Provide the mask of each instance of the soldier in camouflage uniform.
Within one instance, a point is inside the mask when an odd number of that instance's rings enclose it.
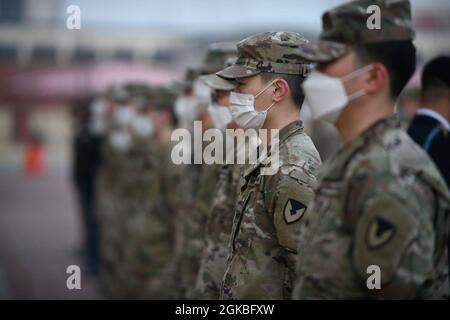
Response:
[[[215,188],[219,174],[220,164],[202,164],[201,171],[198,182],[198,191],[195,198],[195,203],[193,208],[186,219],[183,225],[183,240],[181,254],[178,264],[180,268],[181,278],[186,297],[191,297],[191,292],[194,287],[200,264],[200,258],[204,244],[204,229],[215,191]],[[235,58],[236,54],[236,45],[232,43],[214,43],[209,46],[203,65],[202,72],[206,74],[198,79],[208,86],[208,79],[218,78],[215,73],[224,67],[225,63],[231,58]],[[219,122],[222,115],[223,117],[223,111],[228,112],[229,119],[231,120],[231,115],[226,107],[222,106],[217,106],[217,99],[225,100],[221,102],[228,105],[227,97],[231,88],[230,83],[223,79],[219,78],[214,81],[221,83],[211,95],[211,102],[206,110],[207,116],[202,117],[202,120],[207,117],[212,119],[212,123],[216,129],[225,130],[216,126],[224,126]],[[205,121],[202,121],[203,130],[207,129]],[[204,142],[203,147],[208,144]]]
[[[165,238],[160,238],[159,241],[167,243],[170,241],[170,246],[166,246],[166,250],[164,254],[165,263],[160,265],[155,276],[151,277],[147,283],[147,297],[154,299],[177,299],[181,298],[179,290],[179,286],[178,279],[175,274],[175,265],[172,260],[176,249],[175,229],[177,226],[177,212],[179,205],[179,197],[177,193],[182,173],[179,169],[171,160],[171,152],[173,145],[171,141],[171,134],[173,130],[173,119],[170,112],[172,108],[175,97],[174,93],[165,88],[154,88],[156,94],[152,103],[155,107],[153,111],[153,116],[156,127],[155,137],[153,149],[154,155],[157,160],[157,170],[158,174],[157,181],[159,185],[159,193],[158,195],[161,207],[158,215],[166,225],[166,229],[171,231]],[[166,255],[170,252],[169,256]]]
[[[405,0],[359,0],[344,4],[325,13],[323,17],[323,28],[319,44],[303,48],[302,56],[317,63],[317,71],[313,71],[303,86],[306,97],[313,111],[335,124],[341,134],[344,146],[320,168],[318,175],[319,183],[314,200],[307,212],[300,229],[297,272],[298,279],[292,296],[298,299],[348,299],[391,298],[395,299],[440,298],[448,293],[448,272],[446,243],[449,219],[450,196],[443,180],[430,158],[413,142],[400,126],[397,118],[393,115],[395,100],[415,70],[415,49],[412,43],[414,32],[411,26],[410,2]],[[381,13],[381,29],[368,29],[367,24],[369,5],[378,5]],[[334,81],[329,78],[344,79],[341,89],[331,90]],[[319,93],[330,99],[314,99]]]
[[[173,289],[173,295],[169,298],[178,299],[184,298],[187,290],[184,279],[189,279],[183,276],[192,273],[190,266],[189,259],[183,264],[183,257],[189,256],[189,252],[185,253],[183,251],[185,248],[186,226],[189,222],[191,213],[195,204],[195,199],[198,189],[201,165],[189,164],[172,165],[171,153],[174,145],[171,143],[165,142],[161,144],[162,157],[169,163],[171,182],[169,188],[173,188],[171,200],[175,214],[174,223],[175,242],[173,255],[170,266],[168,266],[163,278],[168,282]],[[177,83],[175,88],[180,92],[174,103],[173,109],[176,121],[179,128],[187,129],[193,134],[193,122],[199,118],[199,103],[194,94],[194,84],[200,73],[199,69],[189,68],[186,72],[183,80]],[[191,159],[193,164],[193,152],[191,152]]]
[[[155,124],[151,117],[153,105],[152,100],[154,93],[147,88],[142,91],[136,90],[134,94],[133,105],[136,109],[135,115],[130,124],[130,132],[132,136],[132,143],[126,154],[127,159],[122,176],[122,192],[121,196],[124,201],[122,205],[124,234],[123,253],[124,274],[128,279],[130,293],[132,298],[154,298],[159,296],[151,294],[147,286],[161,271],[168,263],[172,253],[173,240],[172,219],[173,221],[172,211],[168,211],[163,200],[159,167],[154,137],[155,129]]]
[[[103,276],[107,296],[111,298],[155,298],[160,297],[151,289],[152,283],[169,261],[173,250],[172,211],[166,208],[163,193],[160,161],[153,136],[155,125],[151,118],[151,111],[155,97],[152,91],[144,85],[129,84],[124,87],[126,95],[117,101],[116,111],[131,110],[130,115],[119,113],[111,127],[110,142],[105,154],[105,166],[101,180],[102,198],[100,209],[101,218],[104,271]]]
[[[304,133],[299,111],[303,101],[300,85],[311,66],[296,53],[308,40],[294,32],[266,32],[249,37],[238,43],[238,59],[235,64],[216,73],[221,77],[234,81],[237,86],[230,96],[230,110],[236,123],[245,129],[279,129],[279,168],[271,175],[264,175],[273,155],[268,150],[266,158],[260,157],[256,163],[250,164],[243,169],[239,187],[240,193],[237,201],[229,244],[229,255],[221,289],[220,299],[281,299],[290,297],[294,273],[298,225],[313,195],[313,188],[316,182],[313,172],[321,163],[319,155],[310,138]],[[261,123],[250,125],[255,120],[241,121],[240,114],[248,110],[248,106],[242,107],[234,99],[243,95],[249,101],[254,101],[252,116],[261,113],[266,116]]]
[[[240,165],[234,164],[225,164],[223,165],[205,165],[203,175],[208,177],[209,183],[202,184],[202,189],[207,188],[213,192],[213,196],[207,201],[202,200],[203,209],[198,211],[197,217],[201,214],[204,220],[201,225],[201,233],[203,237],[199,268],[194,289],[189,297],[200,299],[219,299],[220,285],[225,269],[228,250],[228,242],[231,231],[232,219],[230,215],[233,211],[237,198]],[[215,105],[211,105],[209,109],[215,128],[222,130],[229,128],[236,128],[236,124],[232,120],[229,108],[229,95],[231,90],[236,87],[233,83],[218,76],[214,73],[200,77],[212,90],[212,99]],[[222,67],[231,65],[236,59],[227,59]],[[224,130],[224,139],[226,139],[226,134]],[[234,150],[225,150],[229,152],[234,152]]]
[[[123,240],[122,222],[119,209],[122,202],[118,196],[121,189],[120,180],[125,162],[125,154],[123,150],[127,135],[126,130],[126,124],[122,123],[118,116],[118,110],[123,105],[127,103],[130,97],[128,91],[122,86],[116,86],[109,88],[106,94],[112,101],[111,110],[107,115],[106,142],[103,146],[102,155],[102,165],[99,171],[97,187],[97,217],[100,231],[101,279],[102,288],[106,296],[110,298],[117,298],[121,297],[122,286],[117,280],[119,273],[119,264],[123,257],[121,251]]]

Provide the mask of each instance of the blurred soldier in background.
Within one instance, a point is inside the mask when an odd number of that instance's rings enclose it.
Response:
[[[409,88],[405,88],[400,95],[397,101],[397,113],[400,121],[401,127],[406,131],[410,125],[412,120],[414,117],[416,112],[421,106],[421,93],[419,88],[415,87],[411,87]]]
[[[232,224],[232,213],[234,209],[237,197],[240,165],[236,164],[225,164],[220,166],[216,173],[214,169],[214,174],[205,168],[204,175],[209,174],[211,183],[205,183],[201,188],[210,188],[213,192],[212,198],[207,202],[202,199],[203,208],[197,208],[199,212],[203,209],[207,219],[204,239],[198,272],[194,289],[191,295],[192,298],[203,299],[218,299],[220,295],[220,286],[225,270],[228,251],[228,245]],[[238,127],[232,120],[231,114],[229,110],[229,99],[230,91],[234,89],[235,85],[231,82],[221,78],[214,74],[204,75],[201,79],[213,90],[212,95],[212,103],[208,109],[210,113],[214,127],[224,132],[224,137],[226,136],[225,129],[234,129]],[[225,68],[235,62],[227,59]],[[234,152],[234,150],[226,150],[226,155],[230,152]],[[203,222],[200,226],[205,227]]]
[[[422,78],[422,99],[423,107],[419,108],[416,113],[408,130],[408,133],[414,141],[418,143],[431,157],[440,171],[446,182],[448,188],[450,188],[450,139],[449,135],[450,127],[450,57],[441,56],[427,63],[423,71]],[[448,250],[449,265],[450,263],[450,237],[449,235]]]
[[[104,293],[107,298],[118,298],[122,297],[123,287],[122,283],[118,281],[121,271],[119,267],[120,263],[123,259],[123,254],[121,249],[123,245],[123,220],[120,216],[123,201],[120,197],[122,189],[120,179],[122,175],[125,163],[125,151],[129,148],[130,138],[128,130],[128,126],[132,116],[129,116],[128,111],[132,112],[131,107],[125,106],[129,101],[130,97],[129,92],[122,86],[117,85],[110,87],[105,94],[112,100],[111,110],[106,119],[106,140],[103,147],[102,154],[102,165],[100,169],[98,180],[98,187],[97,215],[100,228],[101,268],[101,282]]]
[[[180,299],[185,296],[186,286],[183,280],[183,274],[189,273],[181,270],[190,264],[182,264],[182,259],[185,240],[185,227],[189,222],[191,212],[195,204],[195,199],[199,184],[199,180],[201,169],[201,165],[194,164],[194,148],[195,146],[193,138],[194,121],[199,120],[202,113],[203,108],[197,96],[194,95],[194,86],[200,73],[199,69],[189,68],[186,72],[184,79],[178,86],[181,93],[175,101],[174,110],[179,127],[190,131],[191,135],[191,141],[182,141],[188,145],[184,150],[189,150],[191,154],[187,157],[191,159],[191,164],[181,164],[172,167],[175,173],[177,183],[174,187],[173,194],[177,196],[174,200],[175,205],[175,217],[174,221],[175,243],[174,251],[170,268],[165,274],[165,278],[171,281],[174,285],[174,299]],[[173,163],[171,157],[171,149],[166,159],[169,163]]]
[[[312,173],[321,162],[320,157],[311,140],[304,132],[299,112],[304,99],[300,86],[310,68],[310,64],[298,55],[299,49],[308,41],[299,34],[291,32],[266,32],[249,37],[238,43],[238,58],[235,64],[218,72],[219,77],[235,81],[236,89],[230,94],[230,110],[235,123],[245,129],[277,129],[276,137],[280,140],[278,154],[280,167],[271,175],[264,175],[264,171],[273,160],[268,147],[266,159],[257,159],[256,164],[250,164],[243,170],[238,199],[234,217],[229,245],[229,255],[220,295],[221,299],[281,299],[290,297],[294,272],[298,225],[312,197],[315,178]]]
[[[409,135],[429,154],[436,164],[446,182],[448,187],[450,187],[450,139],[449,135],[450,127],[450,57],[442,57],[431,60],[425,67],[422,76],[422,100],[423,106],[416,111],[415,116],[408,130]]]
[[[73,162],[72,173],[78,197],[82,219],[83,248],[83,252],[86,259],[87,268],[91,274],[96,275],[99,270],[99,244],[98,225],[95,212],[95,186],[98,170],[100,166],[101,150],[103,140],[104,124],[101,119],[104,118],[105,105],[103,99],[99,98],[91,103],[85,100],[84,105],[77,105],[76,110],[78,114],[76,118],[74,139],[73,144]]]
[[[302,299],[407,298],[439,298],[448,294],[447,238],[449,218],[450,196],[444,181],[429,157],[419,148],[399,126],[398,118],[393,114],[395,101],[415,70],[416,56],[412,40],[415,32],[411,29],[410,1],[358,0],[341,5],[323,14],[323,28],[318,45],[301,48],[303,57],[319,64],[302,86],[309,104],[316,115],[335,124],[341,134],[344,146],[319,169],[319,183],[314,200],[301,224],[297,273],[298,281],[294,291],[294,298]],[[366,8],[376,4],[381,10],[381,29],[368,29]]]
[[[335,127],[329,123],[321,120],[312,119],[308,119],[302,118],[302,122],[304,120],[309,127],[308,131],[305,127],[305,132],[310,135],[312,140],[317,148],[321,158],[323,161],[329,158],[332,154],[338,150],[342,143],[339,133]],[[309,112],[309,107],[306,102],[302,107],[302,114]]]
[[[199,103],[194,94],[194,84],[199,75],[199,70],[192,68],[187,69],[183,80],[177,83],[176,86],[180,93],[178,97],[175,102],[174,111],[178,121],[178,126],[181,128],[185,128],[189,130],[193,130],[193,122],[199,118]]]
[[[195,196],[195,201],[194,206],[186,218],[185,223],[183,223],[183,239],[181,253],[178,264],[181,280],[186,297],[190,297],[190,293],[194,288],[197,275],[200,263],[200,258],[204,242],[204,230],[207,217],[211,207],[212,199],[217,181],[220,164],[202,164],[198,184],[198,190]],[[207,108],[202,108],[201,117],[202,131],[209,129],[212,125],[215,129],[224,130],[231,118],[228,108],[218,105],[219,101],[226,104],[228,103],[226,96],[229,92],[217,91],[211,92],[210,87],[201,76],[199,79],[208,90],[210,97],[201,101],[209,100]],[[236,46],[232,43],[216,43],[209,46],[203,65],[201,73],[211,75],[223,68],[227,59],[235,58],[236,54]],[[194,148],[194,152],[201,152],[203,155],[203,149],[208,142],[204,142],[200,150]],[[199,141],[193,142],[198,145]]]
[[[121,175],[121,191],[120,198],[124,200],[121,204],[119,215],[123,218],[123,261],[119,262],[122,267],[121,275],[129,291],[125,293],[125,297],[136,298],[147,298],[147,282],[158,273],[161,268],[167,263],[170,256],[172,243],[170,239],[172,235],[170,228],[170,217],[162,206],[157,154],[154,140],[155,126],[150,114],[151,106],[151,90],[145,86],[129,85],[128,89],[132,97],[131,105],[134,109],[133,116],[130,122],[129,130],[131,138],[131,143],[124,160],[124,166]]]
[[[173,145],[171,139],[171,135],[175,125],[173,112],[173,107],[176,96],[171,90],[164,88],[154,88],[155,95],[152,103],[156,106],[152,111],[152,117],[156,126],[154,153],[158,160],[158,174],[159,192],[158,196],[161,204],[161,211],[159,215],[162,219],[169,234],[164,238],[158,239],[166,249],[164,253],[164,262],[158,270],[156,275],[147,282],[147,296],[153,299],[176,299],[180,298],[179,286],[178,279],[175,275],[175,268],[174,259],[177,246],[176,242],[179,236],[175,229],[181,227],[177,221],[179,212],[180,200],[178,187],[183,178],[180,166],[176,166],[171,159],[171,153]]]
[[[163,139],[165,145],[167,140],[167,131],[163,130],[168,121],[161,122],[160,107],[169,94],[162,88],[149,89],[146,85],[128,84],[126,86],[113,88],[112,93],[115,102],[114,119],[110,126],[110,145],[105,150],[105,163],[100,182],[101,197],[99,214],[102,231],[102,254],[104,268],[102,274],[103,283],[108,297],[140,299],[147,298],[159,298],[163,296],[155,289],[164,289],[159,286],[161,275],[168,264],[173,253],[173,227],[175,210],[168,208],[174,204],[165,195],[169,193],[166,186],[170,180],[164,167],[168,167],[168,157],[162,155],[162,149],[167,153],[167,148],[160,148],[159,138],[166,132]]]

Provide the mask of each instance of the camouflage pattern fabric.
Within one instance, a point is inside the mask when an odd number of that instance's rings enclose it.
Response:
[[[251,36],[241,41],[237,44],[238,54],[238,59],[234,64],[216,73],[219,76],[226,79],[234,79],[254,76],[262,72],[303,75],[307,75],[310,69],[309,62],[300,56],[300,48],[308,42],[304,37],[297,33],[291,32],[266,32]]]
[[[102,156],[103,160],[102,166],[99,172],[97,187],[97,210],[96,210],[100,233],[101,265],[101,273],[100,275],[102,288],[107,298],[116,298],[120,297],[120,285],[115,280],[118,273],[118,263],[123,258],[120,249],[123,240],[122,233],[123,235],[118,207],[119,200],[117,197],[120,188],[119,181],[121,169],[124,157],[123,153],[115,151],[109,144],[105,143]]]
[[[279,135],[279,159],[280,167],[274,175],[260,175],[261,170],[268,164],[263,158],[254,165],[246,166],[240,182],[240,194],[237,203],[229,246],[229,255],[221,289],[221,299],[285,299],[291,296],[292,284],[295,273],[295,258],[299,223],[313,196],[313,191],[316,181],[313,172],[321,163],[320,157],[311,140],[303,131],[302,121],[296,121],[281,129]]]
[[[397,118],[393,116],[378,122],[341,149],[322,166],[318,175],[319,183],[314,201],[307,212],[300,229],[297,272],[298,280],[292,296],[297,299],[367,299],[371,298],[400,299],[439,298],[448,296],[448,275],[447,244],[449,225],[450,196],[445,183],[431,160],[409,137],[400,127]],[[366,282],[369,276],[366,269],[372,265],[379,266],[381,274],[381,290],[369,290]]]
[[[123,247],[124,253],[124,262],[128,263],[130,273],[128,275],[129,279],[135,277],[136,281],[135,290],[138,298],[154,298],[147,295],[147,283],[159,273],[170,261],[173,245],[172,212],[167,210],[166,205],[163,201],[162,193],[158,168],[159,159],[155,158],[154,148],[151,141],[140,139],[136,139],[128,153],[128,157],[123,175],[122,194],[125,204],[123,208],[124,212],[124,241]]]
[[[324,13],[322,17],[322,31],[320,37],[320,41],[316,44],[308,44],[300,48],[300,55],[305,59],[315,62],[326,62],[334,60],[346,54],[353,45],[381,42],[410,40],[414,39],[415,34],[412,26],[411,17],[411,6],[409,0],[358,0],[347,2]],[[375,6],[379,7],[380,29],[368,27],[369,18],[374,15],[374,11],[368,12],[368,7]]]
[[[195,286],[195,291],[192,297],[199,299],[218,299],[220,295],[220,290],[222,279],[225,271],[228,254],[228,248],[229,240],[232,228],[233,213],[239,191],[238,184],[240,176],[240,165],[234,165],[228,164],[222,166],[219,171],[218,179],[212,204],[211,211],[208,216],[205,233],[205,242],[200,261],[200,266]]]

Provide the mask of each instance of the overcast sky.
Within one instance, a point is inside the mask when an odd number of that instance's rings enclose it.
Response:
[[[344,0],[284,0],[276,1],[254,0],[229,0],[223,1],[213,0],[81,0],[64,0],[64,5],[76,4],[80,6],[81,10],[82,23],[85,27],[92,26],[110,28],[125,27],[145,27],[162,29],[187,34],[197,34],[213,32],[233,31],[246,28],[263,28],[270,30],[272,26],[292,26],[298,28],[304,28],[311,31],[319,31],[321,24],[320,15],[327,9],[345,2]],[[412,0],[413,12],[421,9],[438,10],[445,8],[450,11],[450,0]]]

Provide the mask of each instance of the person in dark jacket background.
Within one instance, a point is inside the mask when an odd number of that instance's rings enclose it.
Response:
[[[78,103],[76,111],[75,133],[73,141],[73,163],[72,174],[74,183],[78,196],[81,214],[81,219],[83,231],[83,248],[89,273],[97,275],[99,271],[99,242],[98,225],[95,213],[95,182],[98,170],[101,160],[101,146],[103,139],[102,135],[93,123],[93,119],[95,111],[89,100]]]
[[[414,118],[408,130],[409,134],[415,142],[419,144],[431,157],[440,171],[446,182],[448,187],[450,187],[450,139],[449,135],[450,127],[450,56],[441,56],[432,60],[424,67],[421,80],[422,84],[422,107],[417,110]],[[448,248],[449,252],[449,265],[450,263],[450,236]]]
[[[409,135],[429,154],[436,164],[447,184],[450,188],[450,139],[449,135],[450,127],[450,57],[441,56],[432,60],[425,66],[422,76],[422,107],[417,110],[414,118],[408,130]]]

